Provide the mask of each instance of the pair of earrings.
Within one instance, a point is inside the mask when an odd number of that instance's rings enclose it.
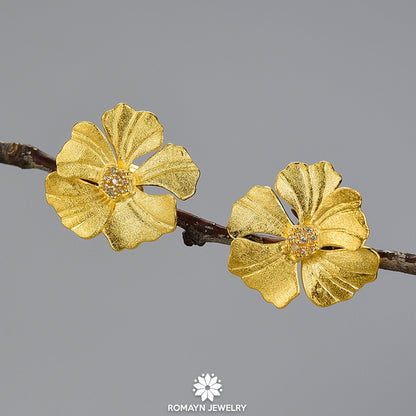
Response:
[[[363,245],[369,233],[365,217],[360,208],[361,198],[358,192],[349,188],[339,188],[341,177],[328,161],[312,164],[292,163],[277,175],[274,192],[270,187],[256,186],[234,204],[227,228],[232,240],[228,266],[231,273],[241,277],[248,286],[259,291],[265,300],[280,308],[284,307],[300,293],[296,265],[301,262],[301,279],[307,295],[317,306],[328,306],[351,298],[359,288],[375,279],[380,261],[378,252]],[[56,158],[57,169],[46,177],[46,198],[61,218],[63,224],[82,238],[93,238],[102,232],[114,250],[133,249],[145,241],[154,241],[164,234],[175,230],[177,221],[176,198],[170,194],[154,195],[145,193],[143,187],[150,185],[162,187],[184,201],[194,194],[200,171],[185,149],[170,143],[162,147],[163,139],[163,128],[154,114],[144,111],[137,111],[125,104],[120,104],[103,114],[102,121],[107,137],[91,122],[80,122],[74,126],[71,137]],[[287,216],[276,194],[293,207],[299,221],[295,226]],[[254,237],[256,232],[281,237],[268,245]],[[133,164],[135,159],[159,149],[139,167]]]

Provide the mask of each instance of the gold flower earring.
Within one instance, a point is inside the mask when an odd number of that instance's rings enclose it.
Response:
[[[64,225],[83,238],[92,238],[103,232],[114,250],[132,249],[145,241],[154,241],[164,234],[172,232],[176,227],[176,199],[171,195],[153,195],[143,192],[143,186],[150,185],[159,186],[171,192],[179,198],[185,200],[194,194],[199,174],[199,170],[190,157],[185,148],[170,144],[164,146],[139,167],[133,164],[134,159],[156,150],[163,144],[163,129],[156,116],[148,111],[136,111],[126,104],[120,104],[103,114],[102,121],[107,137],[91,122],[80,122],[74,126],[71,137],[56,158],[57,171],[48,175],[45,182],[47,202],[54,207]]]
[[[277,175],[275,190],[279,196],[293,207],[300,222],[295,226],[288,217],[275,193],[270,187],[255,186],[242,198],[233,205],[231,216],[227,226],[229,234],[233,238],[228,264],[230,272],[242,278],[246,285],[259,291],[267,302],[272,302],[277,308],[283,308],[299,294],[299,284],[297,274],[297,263],[301,261],[301,273],[303,285],[307,295],[316,305],[325,307],[351,298],[357,290],[367,283],[376,279],[380,258],[375,250],[363,246],[369,232],[365,217],[361,210],[361,195],[351,188],[337,188],[341,181],[341,177],[328,162],[321,162],[311,165],[300,163],[291,163]],[[256,242],[246,238],[255,233],[264,233],[282,237],[283,241],[267,244]]]
[[[188,246],[215,243],[231,245],[228,265],[230,272],[242,278],[246,285],[259,291],[266,301],[281,309],[299,295],[298,267],[306,294],[318,306],[325,307],[351,298],[364,285],[376,279],[378,268],[416,275],[416,254],[364,247],[369,231],[365,217],[361,209],[361,195],[351,188],[339,188],[341,177],[328,161],[309,165],[302,163],[291,163],[276,176],[275,191],[266,186],[256,186],[234,204],[227,227],[176,208],[176,198],[170,194],[152,195],[145,192],[147,185],[163,187],[182,200],[194,195],[199,171],[184,148],[171,144],[162,147],[163,129],[155,115],[145,111],[138,112],[125,104],[119,104],[102,116],[106,136],[93,123],[83,122],[74,125],[71,138],[63,147],[56,159],[33,146],[10,142],[0,142],[0,163],[17,166],[24,169],[41,169],[50,173],[46,179],[46,196],[48,203],[54,207],[65,226],[83,238],[92,238],[103,232],[114,250],[131,249],[146,241],[154,241],[165,233],[170,233],[178,226],[183,229],[183,242]],[[278,196],[290,205],[298,220],[296,224],[286,215]],[[151,151],[157,151],[140,166],[133,165],[136,159]]]

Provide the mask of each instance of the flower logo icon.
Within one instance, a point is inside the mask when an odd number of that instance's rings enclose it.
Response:
[[[210,374],[206,373],[208,374],[203,374],[194,380],[193,391],[196,396],[200,396],[202,402],[206,401],[207,399],[213,402],[215,396],[220,396],[222,389],[221,379],[220,381],[214,374]]]

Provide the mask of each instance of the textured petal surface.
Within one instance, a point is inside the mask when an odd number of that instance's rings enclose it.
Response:
[[[156,150],[162,145],[163,139],[163,128],[154,114],[146,111],[138,112],[126,104],[118,104],[111,110],[104,113],[102,119],[103,125],[110,141],[113,145],[122,168],[128,168],[135,159],[149,152]]]
[[[134,195],[124,201],[116,203],[115,209],[112,215],[106,224],[103,231],[110,243],[113,249],[118,251],[127,248],[131,249],[135,248],[141,243],[145,241],[154,241],[164,234],[174,231],[176,227],[176,199],[171,195],[149,195],[137,189]]]
[[[190,197],[195,193],[196,185],[199,175],[199,170],[192,160],[184,147],[177,146],[173,144],[167,144],[139,167],[135,172],[138,185],[154,185],[163,187],[176,195],[179,199],[186,199]]]
[[[320,231],[319,236],[321,247],[330,246],[341,247],[347,249],[354,250],[361,247],[368,236],[369,232],[365,217],[360,208],[361,204],[361,195],[356,191],[349,188],[339,188],[326,197],[322,202],[319,208],[311,219],[311,223],[318,226]]]
[[[255,233],[265,233],[280,236],[284,236],[287,230],[292,224],[286,214],[274,192],[270,187],[255,186],[242,198],[233,204],[231,215],[228,223],[227,228],[231,236],[236,237],[240,237]]]
[[[53,206],[62,220],[63,225],[73,231],[82,238],[93,238],[101,232],[113,209],[114,203],[101,191],[96,186],[78,179],[61,178],[55,171],[47,176],[45,183],[46,191],[46,198],[48,203]]]
[[[379,264],[379,257],[377,253],[371,249],[363,247],[357,250],[330,250],[328,251],[320,250],[310,258],[302,262],[302,266],[301,270],[303,283],[307,296],[317,305],[323,307],[329,306],[338,302],[347,300],[351,298],[357,290],[367,283],[375,280]]]
[[[276,192],[296,210],[300,223],[311,217],[318,208],[323,199],[333,191],[335,190],[341,181],[341,177],[333,168],[329,162],[319,162],[312,165],[308,165],[304,163],[291,163],[282,171],[278,174],[275,185]]]
[[[283,308],[293,299],[299,294],[299,285],[297,275],[297,263],[289,260],[283,252],[282,247],[280,243],[270,244],[261,244],[243,238],[239,238],[231,242],[231,250],[228,265],[230,272],[242,278],[246,285],[259,291],[267,302],[272,302],[277,308]]]
[[[88,122],[79,122],[73,128],[71,138],[63,147],[56,159],[57,165],[57,171],[60,176],[71,178],[83,178],[97,183],[104,165],[116,165],[117,163],[110,144],[99,128],[92,123]]]

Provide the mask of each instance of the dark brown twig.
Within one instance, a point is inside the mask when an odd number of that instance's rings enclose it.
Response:
[[[183,240],[186,246],[190,246],[194,245],[201,246],[208,242],[230,245],[232,240],[227,231],[226,227],[219,225],[215,223],[198,217],[190,213],[177,209],[177,225],[184,229],[183,234]],[[56,170],[56,164],[55,159],[33,146],[15,143],[0,142],[0,163],[17,166],[23,169],[37,168],[49,172]],[[416,275],[416,255],[402,252],[376,249],[381,259],[380,268],[395,271]],[[254,241],[265,243],[270,243],[281,241],[281,238],[256,235],[252,235],[248,237]]]
[[[391,251],[385,250],[375,249],[380,256],[381,261],[380,264],[380,268],[393,271],[397,271],[409,274],[416,274],[416,254],[407,253],[396,251]]]
[[[185,245],[190,246],[194,245],[201,246],[208,242],[212,242],[221,244],[230,245],[232,240],[227,231],[227,228],[210,221],[198,217],[193,214],[177,209],[177,225],[184,229],[183,234],[183,238]],[[256,235],[251,235],[247,237],[254,241],[262,243],[273,243],[284,240],[282,238]]]
[[[55,159],[33,146],[16,143],[0,142],[0,163],[2,163],[17,166],[23,169],[30,169],[34,168],[43,170],[49,172],[56,170],[56,164]]]

